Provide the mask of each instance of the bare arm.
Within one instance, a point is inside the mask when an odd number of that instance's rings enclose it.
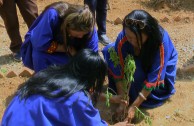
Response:
[[[123,100],[122,96],[120,95],[113,95],[110,99],[110,103],[123,103],[127,105],[128,104],[126,100]],[[100,99],[98,100],[102,101],[106,101],[106,94],[105,93],[101,93],[100,95]]]
[[[152,91],[148,91],[144,89],[142,89],[142,92],[141,90],[140,94],[129,108],[128,112],[128,116],[127,119],[130,124],[131,122],[131,121],[135,116],[135,107],[139,107],[142,103],[143,101],[147,99],[147,97],[151,92]]]
[[[118,81],[116,84],[117,91],[118,95],[119,95],[123,98],[122,99],[126,100],[126,101],[127,104],[124,104],[121,102],[119,106],[116,110],[117,115],[118,114],[122,113],[125,109],[127,105],[128,104],[127,101],[128,100],[129,102],[129,99],[127,99],[126,99],[126,95],[128,95],[128,91],[127,93],[125,89],[124,88],[124,84],[125,86],[124,82],[126,81],[120,80],[122,81]],[[129,98],[128,96],[127,98]]]
[[[120,80],[122,81],[118,81],[116,84],[117,94],[122,96],[123,98],[125,94],[125,92],[123,88],[124,83],[123,85],[124,81]]]
[[[69,47],[67,47],[67,50],[64,45],[65,44],[58,44],[56,49],[55,52],[66,52],[70,54],[72,56],[76,55],[77,52],[75,48],[71,46]]]
[[[63,44],[58,44],[57,48],[56,48],[55,52],[66,52]]]
[[[133,103],[132,106],[134,106],[139,107],[145,99],[143,98],[141,98],[143,97],[139,95]],[[147,97],[151,92],[144,89],[143,88],[141,92],[144,97],[147,98]]]
[[[3,4],[3,0],[0,0],[0,8]]]

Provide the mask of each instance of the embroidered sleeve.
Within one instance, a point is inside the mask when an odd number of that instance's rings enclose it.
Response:
[[[47,52],[51,54],[54,53],[57,48],[58,45],[57,42],[53,41],[47,51]]]

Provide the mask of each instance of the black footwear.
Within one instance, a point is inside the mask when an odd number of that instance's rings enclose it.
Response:
[[[13,59],[18,62],[20,62],[22,59],[20,51],[12,54],[13,55]]]
[[[103,34],[98,36],[99,38],[99,42],[103,44],[105,46],[111,43],[110,39],[105,35],[107,34]]]

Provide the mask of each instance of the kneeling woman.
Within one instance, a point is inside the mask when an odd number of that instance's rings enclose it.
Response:
[[[70,63],[64,66],[53,66],[39,72],[22,85],[20,89],[19,89],[6,110],[3,117],[1,126],[18,126],[22,125],[29,126],[98,126],[105,126],[108,124],[101,119],[100,115],[98,110],[93,106],[97,101],[98,96],[101,92],[107,69],[106,65],[103,59],[96,53],[89,49],[84,49],[73,58]],[[115,124],[122,125],[129,125],[125,122]],[[93,90],[92,94],[88,91]]]
[[[168,34],[158,23],[155,18],[150,15],[150,14],[143,10],[135,10],[125,16],[123,23],[123,29],[118,36],[116,42],[109,45],[103,49],[104,58],[105,58],[108,64],[109,72],[108,71],[109,81],[109,87],[115,89],[119,95],[124,95],[124,90],[123,88],[125,76],[126,58],[127,60],[128,55],[132,56],[135,62],[136,68],[134,75],[134,80],[131,84],[129,92],[130,101],[132,102],[128,114],[129,120],[134,117],[135,110],[134,106],[138,107],[141,106],[151,108],[159,106],[163,104],[165,100],[175,93],[175,89],[174,87],[176,75],[176,66],[178,58],[178,54]],[[116,61],[111,60],[109,48],[114,49],[118,57],[118,64],[113,63]],[[120,107],[116,110],[120,111],[123,107],[121,104]]]

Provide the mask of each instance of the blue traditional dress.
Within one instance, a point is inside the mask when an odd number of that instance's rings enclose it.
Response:
[[[101,119],[98,109],[94,108],[94,107],[90,98],[84,91],[80,91],[68,97],[53,98],[49,99],[44,97],[40,95],[33,95],[29,97],[26,99],[20,100],[18,96],[15,96],[4,113],[1,126],[107,126],[107,123]]]
[[[134,82],[131,83],[131,87],[129,93],[130,100],[133,102],[138,96],[140,91],[144,88],[152,92],[151,93],[148,97],[147,100],[142,103],[141,106],[145,107],[150,108],[156,107],[162,105],[164,100],[165,100],[175,93],[175,87],[174,87],[176,75],[176,66],[178,58],[178,55],[176,50],[168,34],[164,29],[163,31],[163,40],[156,54],[154,61],[151,68],[148,73],[145,73],[142,68],[142,63],[139,58],[134,55],[134,51],[133,47],[128,41],[124,31],[120,31],[122,32],[118,35],[116,42],[109,45],[104,48],[102,52],[103,52],[104,57],[108,64],[108,69],[109,87],[116,91],[116,87],[115,82],[119,79],[123,79],[124,77],[124,64],[126,56],[130,54],[134,57],[136,68],[134,75]],[[114,48],[119,58],[119,65],[115,66],[114,67],[114,63],[110,59],[110,55],[108,51],[109,48]]]
[[[62,22],[62,20],[56,10],[52,8],[50,8],[38,17],[30,28],[25,37],[25,40],[21,48],[21,50],[22,60],[25,66],[37,72],[41,70],[46,68],[51,65],[59,65],[66,64],[69,60],[70,56],[66,53],[58,52],[52,52],[52,48],[56,48],[56,44],[62,44],[63,42],[63,38],[60,31],[60,27]],[[74,44],[74,46],[79,45],[83,44],[81,43],[86,43],[84,47],[89,48],[96,52],[98,51],[98,41],[97,32],[95,28],[94,31],[81,39],[74,39],[70,38],[67,40]]]

